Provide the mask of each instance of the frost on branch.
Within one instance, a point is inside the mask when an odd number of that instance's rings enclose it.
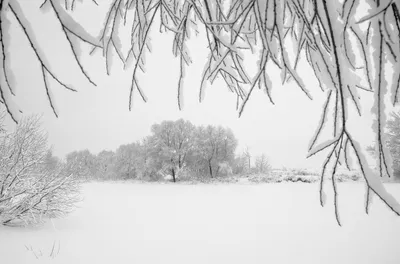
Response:
[[[151,32],[155,29],[173,34],[173,53],[180,62],[180,75],[177,81],[177,103],[181,110],[183,102],[182,97],[186,68],[192,63],[187,41],[194,33],[204,30],[209,55],[203,71],[199,89],[199,101],[203,100],[205,87],[219,77],[224,80],[229,90],[237,95],[237,108],[240,117],[250,99],[256,86],[266,92],[270,102],[274,103],[271,93],[272,85],[271,77],[266,70],[268,62],[280,69],[282,83],[292,79],[310,100],[312,96],[298,69],[299,60],[306,59],[317,79],[321,90],[327,94],[326,101],[321,110],[321,117],[309,146],[309,157],[324,151],[329,151],[322,168],[320,196],[321,204],[325,201],[323,187],[325,176],[329,170],[334,193],[335,215],[340,225],[335,174],[339,163],[351,168],[351,158],[356,161],[362,172],[367,185],[366,208],[368,208],[371,195],[375,193],[395,214],[400,214],[399,205],[384,188],[378,175],[391,175],[390,156],[386,149],[383,131],[386,120],[383,100],[389,94],[393,106],[398,103],[400,76],[400,18],[398,2],[393,0],[375,1],[303,0],[234,0],[230,1],[210,0],[110,0],[102,29],[98,38],[92,36],[68,14],[79,7],[74,1],[69,5],[60,0],[47,0],[43,4],[53,15],[70,46],[69,50],[81,72],[90,81],[89,76],[80,64],[79,55],[71,40],[72,35],[94,47],[92,51],[101,49],[105,58],[106,73],[110,71],[111,53],[116,53],[126,69],[133,63],[132,81],[130,87],[129,110],[132,106],[132,99],[136,91],[146,101],[145,88],[140,86],[139,73],[145,71],[146,54],[151,51]],[[377,175],[369,168],[358,142],[348,129],[349,115],[352,108],[361,116],[364,91],[374,93],[375,102],[373,109],[375,120],[373,127],[376,137],[376,148],[379,154]],[[30,28],[21,8],[26,2],[19,0],[1,1],[2,18],[11,12],[25,33],[42,66],[44,81],[48,75],[63,84],[65,80],[59,79],[57,73],[51,70],[46,61],[46,53],[35,40],[35,32]],[[15,119],[17,112],[12,100],[12,88],[6,83],[1,83],[2,101]],[[258,70],[252,77],[244,66],[244,56],[247,52],[258,58]],[[332,138],[321,142],[320,134],[329,127],[328,122],[333,126]],[[51,94],[45,81],[44,87],[48,92],[49,102],[56,112]],[[120,29],[128,26],[131,28],[128,36],[122,36]],[[130,39],[129,49],[124,51],[123,39]],[[91,13],[101,7],[101,3],[93,2]],[[2,35],[2,50],[7,50],[7,42]],[[392,75],[388,77],[385,71],[386,67],[392,67]],[[3,60],[7,66],[7,54],[3,52]],[[2,77],[8,74],[3,65]],[[8,23],[2,23],[2,33],[6,27]],[[333,115],[333,120],[327,117]]]
[[[19,118],[19,111],[13,100],[12,96],[16,95],[15,85],[13,84],[11,71],[9,67],[10,59],[7,53],[10,48],[10,38],[13,37],[9,35],[11,21],[21,29],[26,38],[40,65],[43,77],[44,86],[50,105],[57,116],[54,100],[50,95],[51,91],[46,78],[50,77],[55,80],[65,88],[72,91],[76,91],[68,72],[55,66],[56,61],[49,56],[49,52],[43,48],[43,41],[40,37],[39,32],[43,31],[42,25],[35,18],[40,16],[45,24],[60,26],[58,32],[51,32],[52,36],[46,38],[46,42],[51,44],[55,47],[59,47],[60,39],[63,44],[61,47],[68,47],[63,51],[70,55],[66,61],[58,64],[68,64],[70,59],[83,75],[87,81],[95,85],[81,64],[79,56],[71,40],[71,35],[87,42],[97,45],[93,39],[67,15],[60,11],[59,1],[48,0],[43,3],[39,1],[20,1],[16,0],[6,1],[0,1],[1,13],[1,54],[2,64],[0,74],[1,78],[0,89],[1,100],[5,105],[8,112],[14,121],[18,122]]]
[[[21,120],[14,132],[0,131],[0,225],[18,225],[37,224],[42,222],[45,217],[60,217],[65,215],[72,211],[75,207],[75,203],[79,201],[79,187],[80,185],[68,167],[52,157],[47,146],[47,136],[40,128],[40,119],[36,116],[32,116]],[[2,124],[1,111],[0,113],[0,125]]]

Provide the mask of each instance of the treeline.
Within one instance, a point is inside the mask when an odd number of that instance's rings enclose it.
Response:
[[[95,180],[118,180],[137,179],[155,181],[162,179],[170,179],[175,182],[178,178],[189,177],[216,177],[244,173],[255,169],[250,167],[250,153],[244,153],[238,156],[234,155],[239,143],[231,129],[220,126],[196,126],[187,120],[180,119],[176,121],[164,121],[151,127],[151,134],[140,141],[120,146],[115,152],[105,150],[95,155],[86,150],[70,152],[66,157],[67,164],[73,164],[76,168],[77,173],[83,178]],[[256,167],[263,170],[268,168],[266,159],[263,155],[256,160]]]

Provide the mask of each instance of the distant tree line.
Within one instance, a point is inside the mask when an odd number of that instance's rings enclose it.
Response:
[[[234,174],[248,173],[256,168],[251,168],[247,154],[235,155],[238,144],[238,141],[231,129],[220,126],[196,126],[187,120],[180,119],[175,121],[165,121],[151,126],[151,134],[139,141],[119,146],[115,152],[105,150],[95,155],[86,150],[70,152],[66,157],[67,164],[74,164],[76,170],[83,179],[100,180],[119,180],[136,179],[156,181],[162,179],[169,179],[175,182],[178,178],[187,177],[208,177],[212,178]],[[266,172],[268,168],[268,163],[265,155],[261,155],[256,162],[257,172]]]

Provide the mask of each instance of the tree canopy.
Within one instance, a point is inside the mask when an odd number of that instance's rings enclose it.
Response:
[[[10,62],[7,58],[11,37],[7,33],[13,20],[21,27],[40,63],[49,104],[57,116],[57,111],[47,80],[50,76],[67,89],[76,91],[67,76],[52,68],[42,44],[37,41],[36,36],[41,29],[29,19],[28,13],[53,14],[45,19],[60,26],[60,35],[68,45],[65,51],[69,53],[82,74],[90,83],[95,84],[80,62],[80,51],[74,42],[80,40],[103,52],[108,73],[110,56],[114,51],[127,67],[133,63],[133,72],[128,106],[131,110],[132,97],[135,91],[146,101],[145,88],[140,86],[139,72],[145,70],[147,52],[151,50],[150,31],[158,26],[161,31],[173,34],[173,53],[180,61],[180,75],[177,84],[177,107],[182,108],[182,95],[186,68],[191,62],[190,51],[186,41],[201,28],[205,29],[209,52],[208,60],[205,65],[199,90],[199,101],[203,98],[205,85],[221,77],[231,91],[237,95],[237,109],[241,116],[256,86],[265,91],[274,104],[270,93],[272,86],[271,77],[266,70],[266,64],[272,64],[280,69],[282,82],[293,80],[308,98],[312,99],[312,95],[306,86],[298,67],[299,60],[305,58],[317,78],[320,88],[326,95],[326,101],[321,111],[321,117],[309,147],[309,157],[325,150],[329,151],[322,167],[320,194],[321,206],[325,203],[323,184],[329,165],[331,165],[336,217],[339,222],[335,176],[337,165],[342,162],[350,168],[349,157],[354,156],[368,187],[365,206],[367,213],[371,195],[376,194],[391,210],[400,216],[400,205],[384,188],[378,176],[392,175],[390,155],[384,143],[386,139],[383,132],[386,122],[384,99],[388,97],[393,105],[397,105],[400,76],[400,18],[398,1],[389,0],[350,0],[346,1],[334,0],[234,0],[230,1],[212,0],[111,0],[104,21],[98,21],[104,25],[99,36],[92,36],[72,14],[80,5],[75,1],[48,0],[42,1],[0,0],[1,20],[1,70],[0,97],[8,112],[15,121],[19,120],[20,111],[12,98],[16,92],[12,73],[9,69]],[[374,130],[376,137],[377,162],[378,174],[371,170],[365,158],[365,151],[349,130],[350,105],[354,106],[357,113],[361,116],[362,91],[374,93]],[[248,73],[242,59],[250,52],[258,58],[258,72],[252,77]],[[332,139],[320,142],[319,138],[328,121],[328,113],[334,113]],[[91,4],[91,12],[102,5],[94,0],[86,0],[85,5]],[[124,38],[119,30],[123,25],[132,29]],[[123,52],[124,39],[128,39],[128,52]],[[155,16],[160,16],[160,25],[155,25]]]

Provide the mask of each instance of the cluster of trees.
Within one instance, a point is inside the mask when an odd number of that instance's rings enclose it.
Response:
[[[191,123],[182,119],[175,121],[164,121],[159,124],[154,124],[151,129],[151,134],[140,141],[120,146],[115,152],[105,150],[95,155],[86,150],[70,152],[64,161],[54,156],[51,149],[48,145],[47,133],[42,129],[39,116],[33,116],[22,119],[14,131],[10,132],[3,128],[5,113],[0,111],[0,224],[7,225],[41,223],[45,218],[64,216],[73,210],[76,203],[80,200],[79,191],[80,183],[85,180],[113,180],[136,179],[154,180],[165,179],[168,175],[174,182],[180,177],[216,177],[233,173],[264,172],[269,167],[265,155],[256,158],[256,168],[250,166],[251,156],[248,149],[236,157],[235,153],[238,143],[231,129],[218,126],[195,126]]]
[[[36,224],[42,222],[45,217],[58,217],[63,216],[72,211],[75,207],[75,203],[80,200],[79,193],[80,180],[75,175],[71,166],[63,163],[52,155],[51,150],[48,146],[47,141],[47,134],[40,128],[40,119],[37,115],[22,119],[13,132],[9,132],[4,129],[4,112],[0,112],[0,224],[5,225]]]
[[[218,126],[194,126],[191,122],[180,119],[175,121],[164,121],[151,127],[151,134],[140,141],[120,146],[116,151],[102,151],[98,155],[94,155],[87,150],[71,152],[66,157],[66,162],[75,164],[76,170],[84,178],[100,180],[133,179],[149,179],[156,180],[160,178],[170,177],[175,182],[177,178],[184,175],[217,177],[235,172],[241,172],[245,169],[239,169],[237,161],[241,159],[235,156],[238,142],[231,129]]]

